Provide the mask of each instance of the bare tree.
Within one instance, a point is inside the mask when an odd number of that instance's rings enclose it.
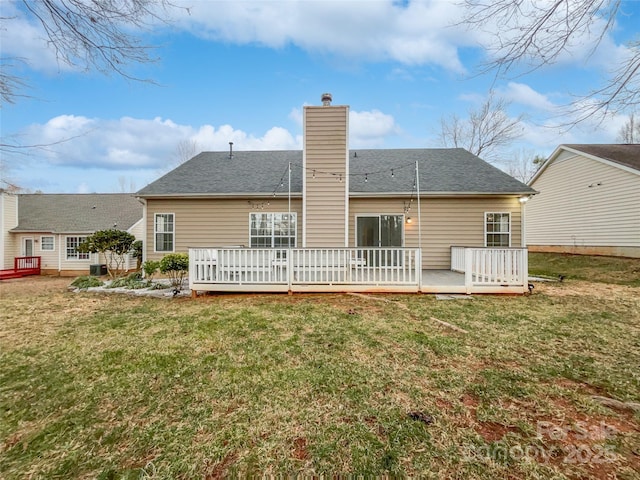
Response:
[[[510,118],[506,111],[510,103],[496,96],[491,91],[486,100],[476,109],[469,110],[468,118],[461,119],[455,115],[441,118],[441,129],[439,136],[441,144],[446,147],[460,147],[465,148],[472,153],[489,161],[495,161],[499,158],[500,150],[522,135],[522,115],[516,118]]]
[[[202,149],[196,140],[190,139],[183,139],[177,144],[174,154],[174,159],[172,164],[172,168],[173,168],[185,162],[193,157],[202,151]]]
[[[621,143],[630,144],[640,143],[640,123],[636,122],[635,118],[635,114],[632,113],[627,121],[620,129],[617,137],[617,141]]]
[[[120,175],[117,177],[118,187],[118,193],[131,193],[136,191],[136,184],[134,178],[129,178],[129,182],[127,186],[127,179],[124,175]]]
[[[555,63],[563,52],[568,51],[587,35],[595,39],[592,53],[615,24],[615,20],[621,9],[622,0],[562,0],[540,1],[504,0],[464,0],[468,12],[462,22],[470,27],[484,30],[491,34],[495,42],[489,46],[494,58],[483,65],[483,72],[495,71],[497,76],[506,75],[524,65],[527,73],[546,65]],[[571,111],[577,114],[577,121],[581,121],[598,114],[603,115],[640,104],[640,39],[627,44],[628,52],[626,59],[611,73],[609,79],[600,87],[570,104]]]
[[[14,104],[17,97],[26,97],[27,95],[19,93],[18,92],[23,90],[27,85],[23,79],[16,75],[9,73],[12,69],[16,68],[16,64],[21,62],[21,59],[0,57],[0,106],[9,103]]]
[[[155,60],[150,56],[152,47],[142,44],[137,34],[139,30],[151,27],[154,22],[164,21],[169,9],[175,7],[170,0],[37,0],[22,0],[25,13],[41,23],[48,46],[53,49],[58,61],[77,68],[87,70],[94,69],[104,74],[115,73],[129,79],[142,80],[130,73],[129,66],[133,64],[147,63]],[[13,103],[19,95],[18,90],[24,86],[24,81],[18,76],[10,72],[12,63],[18,60],[4,58],[0,75],[0,98],[3,103]],[[10,22],[14,18],[2,18],[2,22]]]
[[[157,174],[161,176],[189,160],[202,151],[201,147],[195,139],[183,139],[178,142],[171,156],[165,164],[158,169]]]
[[[524,183],[528,183],[545,161],[546,160],[543,156],[534,154],[531,150],[521,149],[511,154],[505,165],[505,170],[508,174]]]

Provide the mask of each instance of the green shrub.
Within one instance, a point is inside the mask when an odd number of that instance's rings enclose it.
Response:
[[[171,285],[176,291],[180,291],[182,286],[183,281],[188,272],[189,266],[189,258],[187,254],[183,253],[172,253],[164,256],[160,262],[160,272],[167,275],[170,279]]]
[[[107,288],[120,288],[137,289],[146,288],[149,286],[149,282],[144,281],[141,276],[139,272],[133,272],[126,277],[120,278],[113,281],[109,284]]]
[[[148,260],[142,264],[142,269],[145,275],[146,279],[150,282],[152,281],[153,277],[160,267],[160,261]]]
[[[142,267],[141,266],[143,255],[143,244],[142,240],[135,240],[132,245],[130,252],[134,259],[135,257],[137,262],[136,266],[137,271],[138,270]]]
[[[80,289],[85,289],[93,287],[101,287],[104,283],[96,277],[88,276],[80,276],[75,279],[70,285]]]

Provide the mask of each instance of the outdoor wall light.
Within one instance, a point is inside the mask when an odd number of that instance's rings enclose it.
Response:
[[[524,196],[519,198],[519,202],[524,204],[525,203],[529,200],[530,197],[528,196]]]
[[[411,224],[413,220],[412,219],[411,217],[407,217],[406,222],[407,224]]]

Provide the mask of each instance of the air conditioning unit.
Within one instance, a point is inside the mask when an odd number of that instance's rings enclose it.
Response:
[[[93,276],[102,276],[107,274],[107,268],[106,264],[94,264],[90,265],[90,275]]]

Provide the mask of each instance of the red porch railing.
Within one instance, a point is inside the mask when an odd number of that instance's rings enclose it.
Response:
[[[31,256],[29,257],[16,257],[14,260],[14,268],[12,269],[0,270],[0,280],[14,278],[18,278],[31,275],[40,275],[41,271],[41,256]]]

